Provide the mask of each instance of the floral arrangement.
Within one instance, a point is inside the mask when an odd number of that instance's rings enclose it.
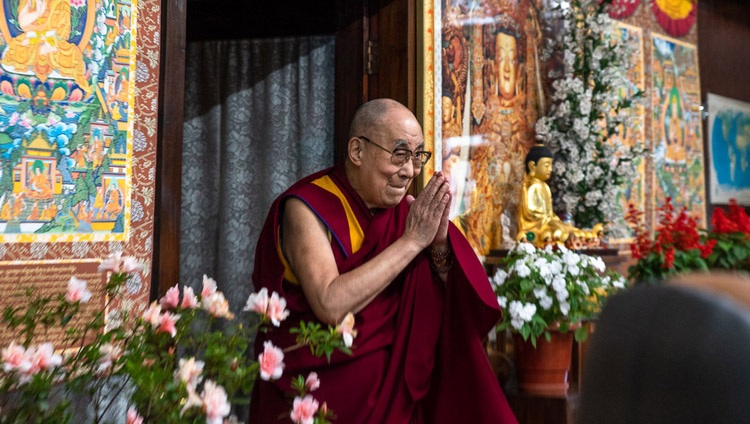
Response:
[[[684,206],[679,212],[675,211],[670,198],[667,198],[665,203],[657,209],[657,222],[653,239],[643,226],[643,214],[631,204],[625,220],[633,227],[635,240],[630,246],[632,256],[637,262],[628,268],[628,277],[636,284],[658,284],[671,275],[692,271],[706,271],[710,269],[727,269],[750,270],[750,219],[743,208],[737,205],[734,199],[730,200],[728,213],[719,207],[714,210],[711,223],[712,231],[700,228],[695,218],[690,216]]]
[[[549,14],[550,25],[559,24],[562,28],[553,30],[544,51],[546,59],[553,55],[561,55],[562,69],[550,71],[553,93],[548,113],[536,122],[536,137],[550,148],[555,156],[553,176],[549,182],[555,197],[555,210],[568,212],[578,227],[590,228],[598,223],[611,223],[621,213],[616,195],[625,182],[634,180],[637,170],[634,161],[643,154],[643,147],[639,144],[629,147],[622,143],[608,143],[608,138],[630,124],[631,116],[627,111],[641,92],[637,90],[631,97],[623,96],[630,88],[627,72],[630,54],[628,44],[620,42],[622,35],[615,27],[607,11],[610,0],[563,0],[554,2]]]
[[[504,310],[503,318],[496,329],[501,330],[509,329],[520,334],[525,341],[530,338],[534,347],[542,334],[549,341],[551,327],[557,325],[561,332],[567,332],[571,326],[592,318],[598,313],[607,296],[626,287],[626,280],[616,272],[607,272],[603,260],[599,257],[580,254],[568,249],[561,245],[549,245],[544,248],[538,248],[529,243],[521,242],[516,245],[502,262],[491,281],[499,304]],[[576,340],[584,340],[587,336],[585,327],[579,326],[575,331]]]
[[[633,228],[634,241],[630,246],[632,256],[637,262],[628,269],[628,278],[636,284],[644,283],[653,285],[659,283],[669,276],[691,270],[708,270],[705,259],[711,252],[711,246],[702,242],[699,227],[695,218],[690,216],[684,207],[676,214],[670,198],[667,198],[666,202],[657,209],[658,220],[653,240],[642,224],[643,213],[639,211],[631,204],[625,219]]]
[[[128,406],[127,423],[224,423],[234,405],[247,404],[256,378],[268,380],[281,378],[284,368],[284,353],[290,350],[309,346],[315,355],[329,355],[336,349],[349,354],[355,332],[351,313],[337,328],[322,329],[319,324],[302,322],[295,330],[297,344],[283,350],[267,341],[262,352],[257,352],[257,361],[248,354],[252,337],[256,331],[270,331],[289,315],[285,299],[264,289],[250,295],[243,312],[254,315],[236,320],[222,292],[218,291],[215,280],[204,276],[202,292],[196,295],[191,287],[172,287],[140,316],[132,316],[125,312],[116,320],[105,321],[105,309],[119,296],[124,285],[141,267],[135,259],[115,254],[101,263],[99,270],[110,275],[104,289],[106,305],[91,316],[81,316],[81,306],[92,298],[86,282],[72,276],[68,284],[67,293],[41,297],[28,290],[26,305],[6,308],[1,320],[18,338],[2,350],[2,369],[0,373],[0,423],[45,422],[65,423],[80,422],[82,418],[74,415],[73,401],[82,397],[89,398],[94,417],[86,417],[92,422],[110,422],[114,401],[124,396]],[[327,423],[332,414],[325,404],[321,405],[309,394],[321,384],[315,372],[305,377],[299,376],[290,390],[299,394],[290,405],[290,417],[294,423]],[[53,328],[64,329],[63,346],[54,346],[45,339]]]
[[[750,271],[750,220],[744,208],[738,205],[735,199],[730,199],[729,206],[727,214],[720,208],[715,208],[712,215],[711,229],[706,235],[706,244],[711,248],[711,252],[706,258],[708,269],[726,269]]]

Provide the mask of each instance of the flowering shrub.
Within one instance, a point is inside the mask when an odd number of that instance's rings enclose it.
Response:
[[[635,98],[642,94],[638,91],[630,97],[622,97],[622,93],[628,93],[629,83],[627,76],[629,53],[627,43],[620,43],[621,36],[606,10],[611,0],[563,0],[555,2],[549,14],[551,23],[559,22],[563,27],[552,31],[544,55],[560,54],[563,69],[551,72],[553,95],[549,112],[536,123],[536,136],[555,153],[554,170],[550,185],[555,197],[555,209],[569,212],[579,228],[590,228],[598,223],[612,223],[619,213],[617,195],[620,188],[626,181],[634,181],[637,170],[634,161],[643,154],[643,147],[639,144],[629,147],[621,143],[606,142],[620,127],[630,125],[631,115],[627,112]]]
[[[571,325],[590,319],[598,313],[606,297],[612,293],[625,287],[626,283],[625,278],[614,272],[605,272],[605,264],[600,257],[579,254],[562,246],[548,246],[544,248],[536,248],[531,243],[522,242],[510,251],[491,280],[499,304],[504,310],[503,318],[497,328],[501,330],[509,329],[522,335],[525,341],[531,338],[532,344],[536,346],[537,339],[543,335],[549,342],[551,325],[559,325],[559,330],[566,333]],[[583,340],[587,337],[586,329],[581,326],[575,330],[576,340]]]
[[[631,246],[631,253],[636,262],[628,271],[630,279],[635,283],[657,284],[672,275],[690,271],[705,271],[711,269],[727,269],[750,270],[750,220],[742,207],[738,206],[734,199],[730,200],[728,213],[719,207],[714,210],[711,223],[711,231],[700,228],[696,220],[683,207],[676,215],[670,197],[658,209],[658,220],[653,239],[645,229],[642,220],[643,213],[630,206],[626,220],[633,228],[635,239]]]
[[[26,305],[6,308],[1,321],[19,338],[1,351],[3,367],[0,371],[0,423],[45,422],[65,423],[78,421],[71,411],[72,401],[83,396],[91,398],[94,422],[104,422],[117,396],[125,396],[130,407],[127,413],[127,423],[223,423],[231,411],[231,405],[248,403],[256,377],[266,380],[279,379],[284,371],[284,352],[309,345],[313,353],[330,355],[336,348],[350,354],[351,339],[344,340],[340,333],[355,335],[352,315],[340,327],[323,330],[318,324],[301,323],[296,345],[283,350],[267,342],[255,361],[248,353],[252,336],[259,328],[269,332],[288,316],[286,301],[276,293],[269,295],[265,289],[250,295],[243,311],[257,314],[259,318],[246,317],[236,320],[222,292],[218,291],[215,280],[204,276],[201,294],[195,294],[192,288],[174,286],[140,316],[132,316],[123,310],[117,322],[105,322],[104,312],[120,294],[125,283],[141,267],[135,259],[117,254],[103,261],[98,269],[110,276],[103,290],[107,305],[91,317],[79,317],[81,305],[93,297],[85,281],[71,277],[66,294],[38,297],[28,290]],[[290,407],[290,417],[297,423],[327,423],[331,413],[304,390]],[[43,340],[49,329],[64,328],[63,346],[56,347]],[[312,373],[300,388],[311,391],[321,384]],[[216,330],[218,323],[225,324],[223,330]]]

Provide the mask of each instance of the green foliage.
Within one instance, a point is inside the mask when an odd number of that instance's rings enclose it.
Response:
[[[323,330],[321,324],[319,323],[301,321],[298,328],[291,329],[290,332],[297,335],[296,342],[299,346],[309,345],[311,353],[316,356],[320,356],[325,355],[329,363],[334,350],[339,350],[347,354],[351,355],[351,350],[345,345],[343,340],[334,327],[328,326],[328,330]]]
[[[270,323],[267,316],[255,320],[250,316],[235,317],[229,310],[223,294],[216,290],[205,299],[190,294],[195,302],[185,304],[186,290],[181,305],[165,296],[160,303],[155,302],[141,315],[136,316],[123,309],[106,321],[104,311],[111,311],[114,300],[122,297],[124,285],[134,275],[121,271],[127,262],[108,268],[100,266],[110,274],[101,294],[106,301],[105,309],[83,314],[80,300],[71,295],[72,279],[67,294],[37,296],[35,287],[25,291],[25,302],[2,310],[2,322],[16,341],[2,351],[4,366],[0,370],[0,423],[70,423],[77,419],[71,403],[78,398],[91,399],[94,412],[93,422],[102,423],[117,396],[127,396],[127,401],[148,423],[206,423],[206,412],[200,404],[187,404],[206,386],[209,380],[226,393],[230,405],[246,405],[261,368],[250,353],[254,333]],[[290,331],[298,335],[298,344],[286,350],[309,346],[313,354],[330,356],[335,349],[351,354],[334,327],[304,322]],[[25,360],[42,351],[43,345],[49,345],[45,361],[27,368],[17,365],[11,357],[19,351]],[[63,355],[54,353],[52,345],[43,343],[53,329],[62,330],[62,343],[53,347]],[[197,376],[185,377],[185,362],[200,363]],[[326,423],[332,412],[321,407],[318,423]],[[175,285],[176,296],[179,301],[179,290]]]
[[[561,246],[549,246],[541,250],[528,243],[522,242],[510,251],[491,280],[500,305],[503,309],[503,316],[496,329],[517,332],[526,340],[531,339],[532,344],[536,346],[537,339],[542,336],[549,340],[551,326],[567,333],[571,325],[577,325],[596,316],[609,295],[626,287],[625,278],[614,272],[607,272],[601,258],[576,253]],[[586,338],[586,331],[577,329],[575,333],[576,339],[580,341]]]

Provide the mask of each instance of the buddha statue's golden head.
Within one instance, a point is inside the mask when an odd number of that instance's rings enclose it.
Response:
[[[553,160],[554,157],[550,149],[542,144],[536,144],[531,148],[526,156],[525,161],[526,174],[544,181],[548,180],[551,175]]]

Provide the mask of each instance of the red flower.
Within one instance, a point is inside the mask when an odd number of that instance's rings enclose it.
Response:
[[[673,268],[673,267],[675,256],[674,248],[670,248],[663,253],[665,253],[664,258],[664,262],[662,265],[663,268],[667,268],[668,269]]]
[[[701,246],[699,246],[700,251],[701,249],[701,254],[702,258],[706,259],[713,251],[714,246],[717,244],[717,240],[708,240],[705,245]]]

